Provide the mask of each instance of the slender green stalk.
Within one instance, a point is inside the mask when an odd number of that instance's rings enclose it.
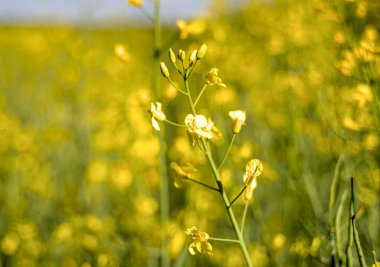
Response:
[[[170,121],[166,119],[165,118],[165,122],[174,126],[186,128],[186,126],[184,125],[178,124],[174,122]]]
[[[337,188],[338,186],[340,169],[343,162],[343,155],[342,153],[339,157],[339,158],[335,167],[334,175],[333,180],[331,186],[330,193],[329,206],[329,210],[331,210],[335,204],[336,200]]]
[[[194,106],[196,106],[199,100],[206,88],[207,88],[208,84],[205,84],[201,90],[198,96],[194,102]]]
[[[170,83],[170,84],[174,86],[176,90],[177,90],[183,94],[185,95],[188,94],[184,91],[178,88],[173,82],[170,78],[171,77],[167,77],[167,79]]]
[[[346,258],[346,267],[351,267],[352,265],[352,256],[351,249],[353,242],[353,233],[352,216],[354,215],[352,202],[352,198],[350,199],[349,208],[349,212],[348,231],[348,239],[345,250]]]
[[[341,225],[341,219],[343,214],[345,202],[346,202],[347,195],[347,191],[345,191],[342,196],[341,200],[338,207],[335,219],[335,226],[334,224],[335,230],[335,247],[337,260],[336,264],[337,266],[341,266],[342,262],[342,257],[340,251],[341,253],[340,243],[341,237],[340,239]]]
[[[226,193],[224,190],[220,174],[212,156],[210,147],[207,142],[204,138],[200,138],[201,143],[205,150],[205,154],[211,168],[219,190],[230,219],[230,221],[233,227],[237,237],[246,262],[247,266],[251,267],[253,266],[243,237],[231,206],[230,202]],[[193,115],[196,116],[197,114],[191,95],[187,79],[186,74],[185,73],[184,78],[185,87],[189,106]]]
[[[227,242],[240,243],[240,242],[239,240],[231,239],[217,238],[209,237],[209,240],[211,240],[223,242]]]
[[[207,188],[215,191],[219,192],[219,189],[216,188],[208,185],[202,182],[196,180],[189,177],[184,178],[182,179],[188,180],[192,182]]]
[[[169,220],[169,197],[167,175],[167,167],[164,147],[165,147],[164,139],[163,135],[163,131],[158,131],[158,136],[160,148],[159,151],[160,175],[161,179],[160,196],[160,218],[162,230],[161,252],[161,267],[170,267],[170,259],[167,253],[166,248],[168,242],[167,231],[167,224]],[[159,68],[158,68],[160,60],[161,44],[161,32],[160,9],[160,0],[154,0],[154,22],[153,41],[154,51],[153,55],[152,84],[153,92],[156,99],[160,99],[161,95],[159,88],[160,75],[159,74]]]
[[[242,194],[246,189],[247,187],[247,185],[244,185],[244,187],[242,189],[234,199],[230,202],[230,206],[232,206],[232,205]]]
[[[234,133],[229,146],[227,151],[226,152],[226,153],[218,168],[219,172],[220,170],[228,156],[233,145],[234,141],[236,137],[236,134]]]
[[[241,226],[241,234],[243,235],[244,228],[245,224],[246,217],[249,204],[249,203],[247,200],[245,203],[245,206],[242,219]]]
[[[352,176],[351,179],[351,190],[350,209],[353,232],[353,236],[356,249],[359,261],[361,267],[366,267],[366,263],[365,260],[361,246],[358,232],[356,228],[356,224],[354,208],[354,199],[355,201],[354,194],[354,182]]]

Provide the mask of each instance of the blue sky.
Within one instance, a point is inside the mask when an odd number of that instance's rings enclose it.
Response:
[[[0,3],[0,22],[5,23],[31,23],[35,22],[54,23],[72,23],[108,21],[134,21],[143,19],[142,13],[136,8],[127,5],[127,0],[2,0]],[[162,16],[165,21],[172,21],[181,18],[191,18],[207,11],[208,1],[204,0],[162,0]],[[146,8],[149,12],[152,7],[152,0],[143,0],[146,4]]]

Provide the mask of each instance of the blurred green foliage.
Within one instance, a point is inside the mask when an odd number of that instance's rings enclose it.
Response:
[[[369,263],[371,250],[379,250],[380,130],[380,40],[379,5],[374,1],[314,1],[287,0],[270,3],[250,3],[241,10],[232,10],[225,1],[214,1],[213,14],[193,22],[187,33],[165,30],[163,36],[175,50],[185,49],[188,54],[205,42],[209,48],[206,56],[195,70],[190,84],[194,91],[201,90],[205,73],[213,67],[219,68],[219,75],[228,88],[209,87],[199,105],[202,113],[212,117],[220,132],[220,137],[213,141],[213,146],[220,154],[215,157],[221,160],[232,136],[227,112],[241,108],[247,111],[247,125],[237,137],[231,155],[221,171],[226,189],[232,197],[241,190],[245,163],[252,158],[260,158],[264,164],[264,170],[248,214],[245,235],[255,266],[323,266],[330,262],[329,217],[334,216],[343,192],[348,188],[350,175],[354,177],[357,188],[357,210],[364,210],[357,223],[364,252]],[[151,100],[150,85],[151,78],[152,38],[150,29],[94,29],[59,27],[30,27],[0,26],[0,220],[0,266],[158,266],[159,248],[162,235],[159,216],[159,202],[158,141],[150,123],[149,107]],[[170,173],[170,213],[168,253],[175,264],[187,266],[243,266],[240,249],[236,245],[212,242],[214,255],[190,256],[187,251],[190,240],[186,240],[184,230],[194,225],[215,237],[235,238],[218,195],[194,184],[186,183],[174,186],[175,175]],[[209,184],[214,183],[202,154],[191,146],[184,131],[167,125],[165,129],[168,163],[175,162],[186,167],[193,177]],[[171,120],[181,123],[188,112],[183,98],[161,79],[162,99],[165,113]],[[128,65],[122,62],[113,54],[116,43],[125,44],[130,55]],[[346,204],[341,231],[341,249],[347,242],[348,208]],[[339,179],[336,189],[331,186],[339,157],[343,161],[337,172]],[[238,218],[243,213],[244,203],[241,199],[234,204]],[[165,52],[161,58],[169,62]],[[336,197],[330,200],[331,189]],[[169,69],[173,78],[175,69]]]

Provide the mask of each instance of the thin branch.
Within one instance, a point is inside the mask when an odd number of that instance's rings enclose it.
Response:
[[[350,212],[352,224],[353,232],[353,236],[356,249],[360,265],[360,267],[366,267],[366,264],[362,249],[359,238],[359,236],[358,232],[356,228],[356,223],[355,219],[356,217],[354,211],[354,199],[355,201],[354,192],[354,181],[352,176],[350,181],[351,183],[351,191],[350,210],[352,212]]]
[[[174,126],[182,127],[183,128],[187,128],[187,126],[175,123],[175,122],[170,121],[166,119],[164,121],[169,124],[173,125]]]
[[[226,152],[226,153],[218,168],[219,171],[223,165],[229,154],[235,139],[236,135],[235,133],[234,133],[229,146],[227,151]]]
[[[231,201],[229,207],[227,208],[230,208],[235,201],[239,198],[246,189],[247,187],[247,185],[244,185],[244,186],[237,196]]]
[[[219,192],[219,189],[215,188],[204,183],[196,180],[189,177],[183,177],[184,180],[188,180],[192,182],[200,185],[209,189]]]
[[[227,242],[240,243],[240,241],[238,240],[232,239],[216,238],[210,237],[207,239],[211,240],[223,242]]]
[[[194,102],[194,106],[196,106],[199,100],[206,88],[207,88],[208,84],[205,84],[201,90],[199,94]]]
[[[249,203],[250,202],[246,201],[244,210],[242,219],[241,228],[241,233],[243,236],[244,225],[245,227],[245,221],[247,213]]]
[[[173,85],[175,89],[176,89],[180,92],[185,95],[187,95],[187,92],[184,91],[178,88],[173,82],[170,78],[171,77],[167,77],[167,79],[171,85]]]

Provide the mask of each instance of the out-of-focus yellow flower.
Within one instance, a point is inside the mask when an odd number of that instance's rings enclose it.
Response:
[[[114,50],[115,55],[124,63],[128,64],[130,61],[130,55],[127,51],[126,47],[122,44],[116,44]]]
[[[357,122],[356,122],[351,118],[347,116],[345,117],[344,118],[342,122],[343,127],[347,129],[347,130],[358,131],[360,130],[360,128]]]
[[[185,234],[193,238],[193,242],[190,244],[189,249],[190,254],[195,255],[197,251],[204,254],[212,255],[212,245],[208,242],[209,236],[207,233],[199,231],[196,227],[197,226],[193,226],[193,227],[186,229]]]
[[[370,86],[367,84],[358,84],[358,85],[356,89],[352,94],[352,100],[360,107],[364,107],[366,104],[371,102],[373,98],[372,92]]]
[[[222,84],[222,80],[218,75],[218,71],[220,71],[216,68],[212,68],[207,74],[205,78],[205,83],[210,85],[214,85],[215,84],[220,86],[226,88],[226,86],[223,82]]]
[[[191,178],[190,174],[183,168],[175,162],[171,162],[170,165],[171,168],[174,172],[175,179],[174,180],[174,186],[177,188],[181,188],[183,184],[183,181],[188,179]]]
[[[9,255],[11,255],[15,253],[19,247],[20,239],[17,233],[11,232],[13,233],[8,233],[3,239],[1,242],[1,250],[4,254]]]
[[[260,160],[256,159],[251,159],[246,165],[246,171],[243,176],[243,181],[244,181],[246,186],[247,186],[245,194],[245,199],[249,201],[252,197],[254,189],[257,187],[257,180],[256,178],[261,174],[263,170],[263,166]]]
[[[235,110],[237,111],[231,111],[230,110],[229,115],[232,120],[232,130],[234,134],[238,134],[241,130],[241,127],[246,124],[245,123],[246,119],[246,115],[245,111],[239,110]]]
[[[144,5],[143,1],[141,0],[128,0],[128,4],[132,6],[141,7]]]
[[[284,235],[280,233],[278,234],[277,234],[273,237],[272,242],[272,246],[275,251],[278,251],[282,249],[286,241],[286,239],[285,235]]]
[[[152,115],[152,125],[153,127],[156,131],[160,131],[160,128],[158,123],[157,120],[159,121],[163,121],[166,119],[166,115],[163,113],[162,109],[162,105],[160,102],[156,102],[156,104],[152,103],[151,102],[151,107],[150,112]]]
[[[179,31],[179,35],[180,39],[185,39],[190,35],[198,34],[202,33],[205,29],[206,25],[204,20],[199,20],[191,22],[186,22],[183,20],[178,20],[177,22],[177,26]]]
[[[379,145],[380,143],[380,139],[378,134],[370,133],[372,134],[369,134],[364,137],[363,144],[364,148],[368,150],[372,150],[376,149]]]
[[[203,137],[209,139],[211,139],[213,136],[212,130],[214,126],[214,123],[209,119],[208,121],[204,115],[197,115],[195,116],[191,114],[188,114],[185,119],[185,123],[188,128],[187,129],[188,134],[192,137],[194,142],[194,138],[198,138]]]

